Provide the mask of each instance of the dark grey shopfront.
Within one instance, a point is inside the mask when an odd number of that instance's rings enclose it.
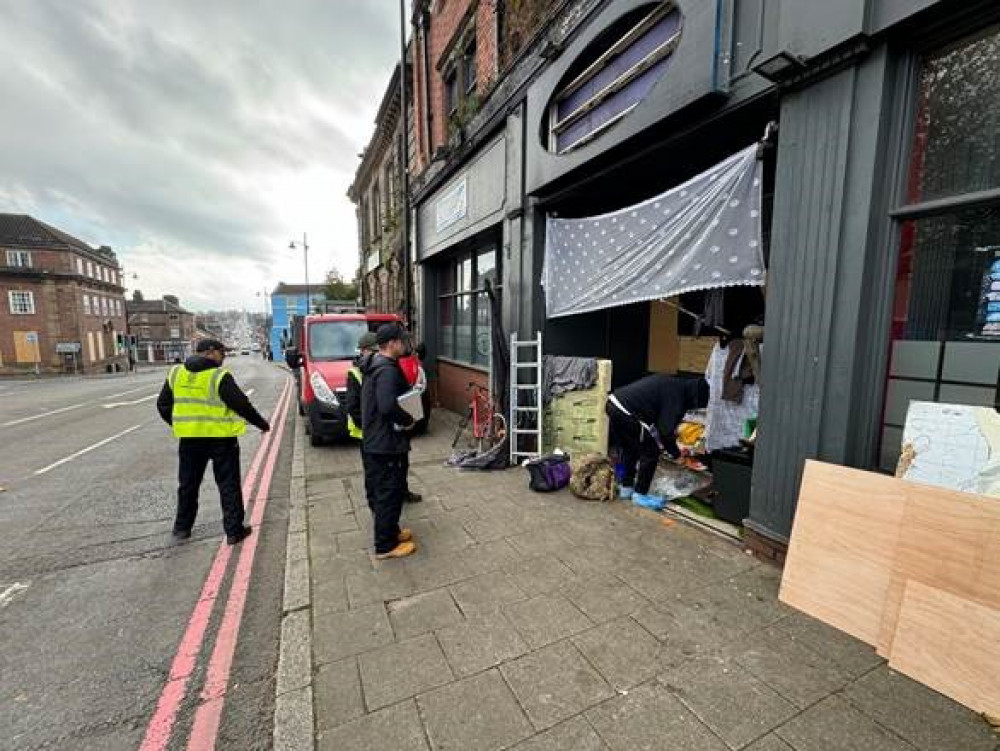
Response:
[[[780,122],[776,151],[769,152],[766,235],[769,258],[760,434],[754,468],[749,528],[779,543],[789,537],[803,461],[813,457],[858,467],[889,467],[899,438],[899,406],[913,397],[992,405],[996,400],[1000,347],[986,326],[992,312],[982,287],[1000,239],[1000,100],[995,72],[1000,62],[997,10],[989,2],[970,7],[927,0],[880,0],[714,3],[683,1],[673,4],[682,20],[659,80],[616,122],[595,121],[593,137],[562,154],[551,130],[561,114],[551,106],[579,73],[579,62],[627,16],[657,5],[639,0],[602,3],[529,88],[524,114],[526,232],[508,239],[506,264],[512,324],[524,334],[544,327],[550,352],[612,355],[621,378],[641,374],[646,360],[628,355],[648,342],[649,311],[636,306],[590,314],[572,324],[546,322],[540,281],[546,213],[584,216],[625,206],[671,187],[760,138],[768,121]],[[777,86],[751,70],[781,53],[792,63]]]

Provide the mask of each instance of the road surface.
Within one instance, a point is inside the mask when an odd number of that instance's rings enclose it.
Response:
[[[223,544],[218,495],[208,472],[192,539],[178,545],[170,536],[175,503],[176,443],[154,409],[165,369],[131,375],[24,382],[0,381],[0,691],[0,749],[115,749],[192,748],[217,738],[216,748],[262,749],[270,747],[274,668],[277,660],[293,423],[289,418],[274,465],[262,526],[256,530],[255,555],[230,673],[225,659],[226,637],[216,638],[225,616],[233,624],[240,552]],[[289,374],[257,357],[233,357],[226,363],[262,413],[272,419]],[[210,716],[193,732],[207,673],[229,679],[214,693],[223,695],[221,721],[216,733]],[[215,607],[202,607],[202,624],[194,611],[220,550],[227,548],[216,571],[223,574]],[[182,642],[198,647],[190,677],[177,681],[177,653]],[[244,478],[262,438],[254,428],[241,440]],[[262,451],[257,474],[263,483],[268,452]],[[202,627],[204,640],[191,639]]]

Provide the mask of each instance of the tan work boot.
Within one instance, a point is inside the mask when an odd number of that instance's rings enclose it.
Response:
[[[412,542],[400,542],[395,548],[385,553],[375,555],[375,559],[382,560],[406,557],[416,552],[416,545]]]
[[[410,542],[413,538],[412,531],[408,528],[401,528],[400,532],[397,539],[399,543]]]

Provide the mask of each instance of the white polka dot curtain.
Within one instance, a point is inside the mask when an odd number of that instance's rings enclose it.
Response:
[[[547,317],[552,318],[673,296],[692,291],[735,286],[763,286],[765,274],[761,243],[761,162],[756,158],[757,146],[753,145],[685,183],[640,204],[603,215],[577,219],[548,218],[545,259],[542,282],[545,288]]]

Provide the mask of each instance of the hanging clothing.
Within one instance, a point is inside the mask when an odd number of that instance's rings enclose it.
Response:
[[[722,399],[738,404],[742,402],[745,383],[753,378],[750,362],[745,353],[745,342],[739,338],[730,342],[727,349],[727,356],[725,364],[722,388]]]
[[[706,451],[711,452],[719,449],[737,446],[743,436],[745,421],[758,415],[760,390],[756,383],[744,385],[742,402],[736,403],[723,399],[723,382],[725,377],[730,345],[726,347],[716,344],[709,359],[704,378],[709,382],[710,396],[707,411],[705,442]]]

